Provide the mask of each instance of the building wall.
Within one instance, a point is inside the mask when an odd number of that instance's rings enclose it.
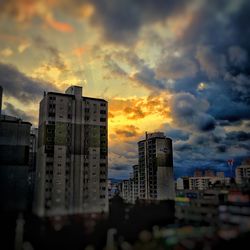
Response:
[[[229,184],[230,180],[230,178],[212,177],[190,177],[189,180],[189,189],[192,190],[204,190],[208,189],[214,184],[217,182],[221,182],[223,184]]]
[[[236,183],[240,185],[244,183],[250,182],[250,160],[247,160],[245,161],[239,166],[235,169]]]
[[[30,132],[31,124],[27,122],[24,122],[17,118],[13,117],[2,116],[0,120],[0,187],[2,200],[1,203],[1,209],[9,211],[18,210],[28,210],[28,180],[29,158],[29,154]]]
[[[55,93],[51,92],[47,94],[41,102],[40,107],[39,129],[38,174],[40,173],[41,181],[37,180],[37,185],[46,191],[37,191],[40,200],[37,204],[43,207],[42,214],[59,214],[108,211],[108,207],[107,158],[107,112],[108,106],[106,100],[83,97],[81,95],[81,87],[73,87],[73,89],[68,89],[66,94]],[[47,168],[44,174],[42,168]]]
[[[172,144],[171,139],[165,137],[163,133],[153,133],[149,134],[146,134],[146,140],[138,142],[139,160],[139,198],[142,199],[162,200],[167,199],[174,199],[174,186],[173,167]]]
[[[3,90],[1,86],[0,87],[0,115],[1,117],[2,107],[2,102]]]

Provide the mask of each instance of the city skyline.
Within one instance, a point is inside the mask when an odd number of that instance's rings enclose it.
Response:
[[[42,98],[44,91],[62,91],[72,85],[83,85],[83,95],[104,98],[109,102],[109,169],[110,177],[126,178],[138,160],[136,143],[143,138],[145,132],[163,131],[167,136],[173,139],[174,153],[174,168],[176,176],[191,174],[196,167],[209,167],[229,172],[227,160],[234,159],[236,164],[249,155],[250,132],[249,77],[249,41],[248,14],[250,7],[249,1],[188,1],[152,1],[119,1],[119,4],[113,1],[70,1],[70,5],[65,1],[34,1],[22,0],[0,2],[0,55],[0,84],[4,88],[3,113],[21,117],[37,126],[38,118],[38,104]]]

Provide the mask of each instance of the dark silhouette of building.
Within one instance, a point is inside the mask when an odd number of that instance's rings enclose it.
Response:
[[[30,133],[31,123],[25,122],[20,119],[13,117],[2,115],[0,119],[0,181],[1,203],[1,207],[4,211],[8,211],[25,210],[28,208],[28,180],[29,158]]]

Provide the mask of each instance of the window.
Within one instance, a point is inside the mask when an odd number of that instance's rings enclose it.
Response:
[[[100,122],[106,122],[106,118],[100,118]]]

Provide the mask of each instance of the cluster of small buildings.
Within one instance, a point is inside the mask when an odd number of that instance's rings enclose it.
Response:
[[[206,223],[210,225],[213,224],[225,224],[239,226],[243,229],[250,229],[250,174],[250,160],[247,159],[235,169],[235,179],[233,178],[225,177],[223,172],[219,172],[215,173],[210,170],[205,170],[204,175],[202,170],[196,170],[193,177],[183,177],[177,179],[175,205],[175,215],[177,219],[190,223]]]
[[[194,176],[188,177],[190,176],[181,177],[176,180],[176,189],[179,190],[189,189],[190,190],[205,190],[211,188],[212,188],[216,185],[227,185],[231,182],[229,177],[225,177],[224,172],[216,172],[216,174],[213,170],[207,169],[204,172],[200,169],[196,169],[194,173]]]
[[[200,190],[213,189],[217,187],[220,188],[229,186],[231,181],[232,181],[232,177],[225,177],[224,172],[216,172],[210,169],[200,170],[202,169],[196,169],[193,176],[187,176],[179,177],[176,181],[176,190]],[[233,177],[233,179],[237,185],[242,185],[250,183],[250,159],[246,159],[240,165],[235,168],[235,180]]]
[[[132,176],[128,180],[124,180],[118,184],[118,188],[119,194],[127,203],[134,203],[138,200],[173,200],[175,197],[174,178],[173,171],[173,159],[172,140],[168,138],[161,132],[157,132],[153,133],[146,133],[145,139],[138,142],[138,165],[133,165],[133,171]]]

